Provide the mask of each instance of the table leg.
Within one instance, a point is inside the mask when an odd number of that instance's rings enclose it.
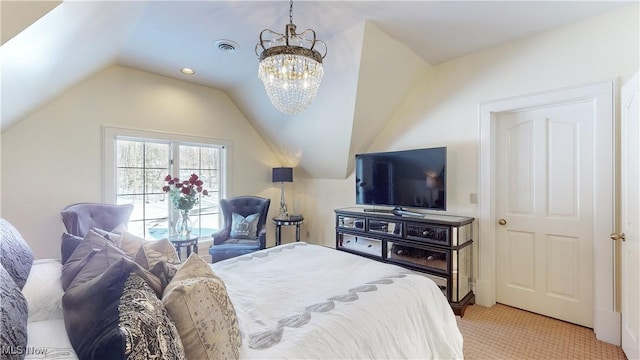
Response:
[[[199,253],[198,248],[198,243],[196,239],[196,243],[194,245],[194,251],[197,255]]]
[[[300,240],[300,224],[298,224],[300,223],[296,224],[296,242],[299,242]]]
[[[181,262],[181,255],[180,246],[176,245],[175,244],[175,248],[179,259]]]
[[[281,225],[276,225],[276,246],[277,246],[281,244]]]
[[[186,248],[187,256],[187,260],[190,256],[192,251],[192,247],[194,246],[191,245],[187,245]]]

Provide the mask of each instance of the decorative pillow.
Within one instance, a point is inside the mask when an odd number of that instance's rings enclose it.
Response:
[[[175,327],[169,318],[161,302],[143,279],[133,272],[138,265],[124,257],[110,266],[101,276],[72,288],[63,295],[64,319],[70,341],[80,359],[185,359],[182,343]]]
[[[31,271],[22,292],[27,301],[29,310],[28,317],[28,322],[56,319],[62,319],[63,317],[61,300],[64,293],[60,279],[62,267],[61,261],[49,259],[42,259],[34,261]]]
[[[192,254],[180,268],[164,291],[162,301],[170,317],[174,322],[179,333],[188,359],[238,359],[241,339],[236,313],[227,293],[226,288],[222,280],[216,276],[206,262],[196,254]]]
[[[76,247],[71,255],[64,264],[62,270],[61,280],[63,288],[66,291],[78,274],[84,267],[91,257],[102,250],[110,242],[93,230],[90,230],[85,237]],[[118,258],[123,256],[124,253],[120,251]],[[116,256],[116,251],[111,251],[112,255]]]
[[[126,231],[124,231],[121,236],[120,243],[120,248],[127,253],[133,258],[135,257],[138,252],[139,248],[145,243],[149,241],[145,239],[132,234]]]
[[[118,306],[119,318],[119,332],[124,336],[127,359],[135,360],[160,359],[186,359],[186,355],[178,332],[174,324],[170,319],[161,301],[141,278],[135,274],[131,274],[126,283]]]
[[[27,326],[28,310],[27,301],[10,275],[1,265],[0,268],[0,346],[2,359],[12,360],[15,359],[24,359],[26,353],[17,351],[10,351],[13,349],[25,349],[27,344]],[[5,353],[4,349],[10,349]]]
[[[61,258],[62,264],[65,264],[71,256],[79,244],[82,242],[83,238],[78,236],[66,233],[63,232],[61,242]]]
[[[134,259],[139,264],[146,269],[151,269],[159,262],[165,262],[169,264],[180,264],[180,260],[174,247],[169,240],[165,239],[153,241],[146,241],[141,244]]]
[[[259,219],[260,214],[258,213],[252,214],[245,217],[241,215],[234,212],[232,215],[232,224],[231,228],[230,237],[237,238],[257,239],[257,226]]]
[[[163,291],[170,282],[179,269],[180,265],[169,264],[163,261],[159,261],[148,271],[152,274],[159,279]]]
[[[131,263],[131,271],[134,271],[148,282],[149,285],[160,297],[162,293],[162,285],[159,279],[148,271],[131,260],[127,254],[107,241],[88,236],[77,248],[67,263],[63,266],[61,280],[63,288],[66,291],[74,287],[91,280],[99,276],[114,263],[122,259]],[[77,260],[82,255],[86,256],[77,262]],[[90,235],[94,230],[89,230]]]
[[[33,260],[33,255],[30,248],[21,235],[14,226],[4,219],[0,219],[0,263],[11,277],[17,286],[21,289],[24,285],[29,274]]]
[[[92,229],[109,241],[113,243],[116,247],[120,247],[121,240],[122,234],[126,229],[125,224],[119,224],[114,230],[108,231],[98,228],[94,227]]]

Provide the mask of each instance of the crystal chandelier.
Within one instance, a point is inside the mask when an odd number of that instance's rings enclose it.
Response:
[[[323,75],[323,68],[322,63],[327,51],[326,43],[316,39],[316,32],[310,28],[299,34],[296,33],[296,26],[293,22],[293,1],[291,0],[289,14],[290,22],[286,26],[284,34],[280,34],[268,29],[263,30],[260,34],[260,40],[254,49],[259,58],[259,65],[258,76],[263,83],[268,96],[275,107],[280,111],[289,115],[304,111],[313,100],[320,85]],[[322,55],[316,48],[317,44],[323,51]],[[261,54],[257,53],[261,47]]]

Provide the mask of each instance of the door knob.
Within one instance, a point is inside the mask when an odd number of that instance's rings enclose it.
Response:
[[[624,241],[626,240],[625,235],[624,233],[619,234],[617,233],[611,233],[610,236],[611,239],[615,241],[616,240],[620,240]]]
[[[506,225],[507,223],[508,222],[504,219],[499,219],[498,222],[500,225]]]

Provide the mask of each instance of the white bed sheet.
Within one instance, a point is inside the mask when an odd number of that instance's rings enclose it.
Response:
[[[243,338],[241,357],[249,359],[284,358],[297,359],[310,358],[337,359],[384,358],[461,359],[463,340],[448,302],[433,281],[418,273],[396,266],[382,263],[325,247],[303,243],[295,243],[280,246],[210,265],[214,272],[224,280],[237,313]]]

